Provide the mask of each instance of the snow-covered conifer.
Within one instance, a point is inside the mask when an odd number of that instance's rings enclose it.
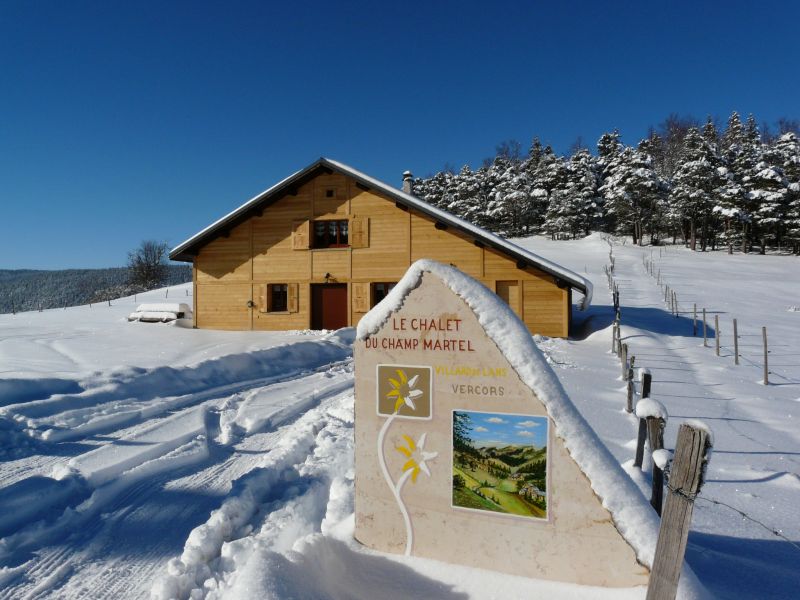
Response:
[[[787,241],[792,245],[794,252],[800,254],[800,141],[795,133],[789,132],[780,136],[775,145],[775,152],[784,176],[786,214],[784,224],[784,234]]]
[[[724,178],[719,170],[720,162],[713,149],[696,128],[690,128],[684,140],[683,153],[673,180],[672,198],[673,208],[688,225],[688,236],[684,234],[684,239],[688,238],[691,249],[696,251],[697,226],[702,226],[705,232],[705,226],[714,206],[715,192],[725,184]]]

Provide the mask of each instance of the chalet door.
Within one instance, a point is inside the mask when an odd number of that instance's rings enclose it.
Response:
[[[313,284],[312,289],[312,314],[311,323],[312,329],[339,329],[348,325],[347,284]]]

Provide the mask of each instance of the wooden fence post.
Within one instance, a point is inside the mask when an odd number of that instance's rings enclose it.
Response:
[[[634,463],[635,467],[641,468],[643,463],[644,447],[647,435],[646,419],[639,419],[638,421],[637,444]]]
[[[739,365],[738,337],[737,319],[733,319],[733,329],[734,343],[735,365]]]
[[[637,443],[635,455],[634,466],[641,468],[643,463],[644,447],[647,432],[646,421],[643,419],[638,419]],[[652,375],[648,369],[640,369],[641,383],[641,392],[640,399],[649,398],[651,389]]]
[[[697,312],[696,303],[694,303],[693,306],[693,337],[697,337]]]
[[[631,413],[633,412],[634,381],[633,370],[632,365],[628,370],[627,392],[626,407],[626,412]]]
[[[763,348],[764,356],[763,384],[765,385],[769,384],[768,376],[769,372],[768,365],[768,350],[767,335],[767,331],[766,327],[762,327]]]
[[[612,341],[611,345],[613,354],[617,354],[617,332],[618,324],[615,320],[612,325]]]
[[[661,514],[664,480],[662,467],[664,463],[658,459],[657,451],[663,450],[663,434],[668,416],[666,408],[659,402],[651,398],[644,398],[636,404],[635,412],[640,421],[644,420],[646,424],[647,436],[649,443],[652,460],[652,489],[650,503],[659,515]]]
[[[650,396],[652,381],[652,376],[649,369],[640,369],[641,377],[641,391],[640,398],[646,398]]]
[[[720,356],[720,346],[719,335],[720,337],[719,328],[719,324],[718,315],[715,314],[715,346],[716,356]]]
[[[677,295],[675,291],[674,290],[672,294],[673,296],[674,315],[677,319],[679,315],[679,313]]]
[[[678,584],[683,564],[693,509],[694,499],[701,489],[707,453],[712,444],[710,435],[705,429],[684,423],[680,426],[668,484],[668,494],[665,502],[656,549],[647,592],[646,600],[675,600]]]
[[[661,515],[662,509],[663,498],[664,476],[663,471],[658,465],[654,457],[652,460],[652,487],[650,503],[659,515]],[[666,423],[665,418],[655,417],[648,417],[646,420],[651,456],[658,450],[663,450],[663,434]]]
[[[706,313],[706,309],[704,308],[702,309],[703,323],[703,329],[704,347],[708,347],[707,338],[707,334]]]
[[[623,381],[625,381],[627,376],[628,364],[627,355],[628,357],[628,345],[623,343],[621,347],[622,349],[620,358],[621,362],[621,376]]]

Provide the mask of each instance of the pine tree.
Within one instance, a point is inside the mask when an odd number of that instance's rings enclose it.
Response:
[[[489,206],[489,213],[495,217],[497,229],[506,236],[519,236],[527,233],[531,218],[527,176],[521,168],[521,163],[504,157],[497,157],[490,168],[493,173],[494,187]]]
[[[794,253],[800,254],[800,141],[795,133],[791,132],[782,135],[775,144],[775,149],[784,175],[786,215],[784,223],[785,228],[784,233],[786,240],[792,244]]]
[[[597,146],[598,150],[597,169],[602,183],[609,176],[612,165],[616,162],[618,155],[622,152],[623,146],[619,138],[619,131],[615,130],[613,132],[603,134],[598,141]]]
[[[573,235],[580,233],[588,236],[592,229],[602,220],[602,197],[598,190],[598,179],[596,161],[587,149],[581,149],[571,157],[569,162],[568,179],[569,184],[568,191],[576,199],[577,211],[577,218]]]
[[[733,166],[734,178],[741,184],[744,194],[744,199],[742,209],[743,217],[742,248],[743,252],[747,252],[752,245],[752,240],[757,238],[757,222],[755,213],[760,199],[760,194],[754,194],[760,184],[758,176],[759,164],[762,160],[762,148],[757,125],[753,116],[749,115],[748,119],[743,129],[739,151],[736,162]]]
[[[640,150],[627,147],[613,160],[608,163],[607,176],[600,190],[604,197],[606,214],[613,219],[615,232],[624,235],[631,235],[634,243],[642,245],[645,223],[650,223],[650,218],[657,204],[662,185],[659,177],[652,167],[651,158],[647,152],[647,143],[643,143]]]
[[[746,192],[745,196],[746,200],[745,206],[751,218],[750,238],[760,242],[760,254],[765,254],[767,241],[771,239],[780,241],[780,224],[785,215],[784,203],[786,198],[782,169],[773,165],[777,160],[773,152],[761,143],[761,139],[755,117],[750,114],[744,127],[742,147],[745,167],[742,172],[742,180]]]
[[[528,176],[528,194],[530,201],[530,225],[535,230],[541,230],[545,222],[553,190],[562,184],[565,176],[562,159],[555,155],[552,149],[548,144],[542,151],[536,163],[536,167],[531,170],[531,164],[526,165]]]
[[[702,133],[703,137],[710,146],[715,149],[719,147],[720,139],[716,127],[710,115],[709,116],[703,128]]]
[[[734,111],[729,118],[726,130],[721,141],[721,155],[727,171],[726,180],[720,189],[717,205],[714,210],[724,221],[725,225],[722,237],[727,242],[730,254],[734,244],[740,244],[742,252],[747,252],[753,219],[753,204],[749,196],[758,159],[760,144],[753,119],[749,120],[751,124],[747,130],[742,124],[738,113]]]
[[[478,173],[473,172],[470,167],[465,165],[454,178],[452,183],[453,189],[453,200],[447,208],[453,214],[474,223],[480,220],[480,215],[485,212],[486,207],[482,200],[480,192],[480,186],[478,178]]]
[[[785,220],[788,212],[788,193],[787,184],[783,173],[781,155],[775,147],[764,149],[761,155],[762,161],[756,165],[755,174],[751,179],[751,190],[748,197],[754,202],[754,219],[760,242],[760,253],[765,254],[767,240],[774,240],[777,244],[781,243]]]
[[[696,128],[691,128],[684,139],[684,149],[673,180],[672,196],[674,209],[688,225],[691,250],[696,250],[696,237],[698,223],[702,225],[711,213],[714,203],[715,191],[724,185],[724,179],[718,169],[719,161],[712,148]]]
[[[717,185],[711,192],[710,202],[713,209],[703,218],[701,238],[702,250],[705,252],[709,238],[712,238],[712,247],[716,249],[716,233],[711,234],[718,231],[718,223],[720,216],[716,209],[728,193],[729,174],[720,155],[719,148],[720,138],[712,118],[709,115],[702,131],[702,135],[713,156],[713,161],[718,173]]]

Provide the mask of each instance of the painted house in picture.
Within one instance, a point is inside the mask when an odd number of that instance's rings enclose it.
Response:
[[[591,301],[591,284],[582,276],[422,201],[410,193],[411,174],[406,172],[402,191],[341,163],[321,158],[253,198],[173,249],[169,258],[193,263],[194,309],[195,327],[236,330],[330,329],[356,325],[361,317],[382,299],[416,259],[429,258],[454,266],[485,284],[510,305],[532,333],[565,338],[569,333],[573,304],[573,291],[578,291],[582,308]]]

